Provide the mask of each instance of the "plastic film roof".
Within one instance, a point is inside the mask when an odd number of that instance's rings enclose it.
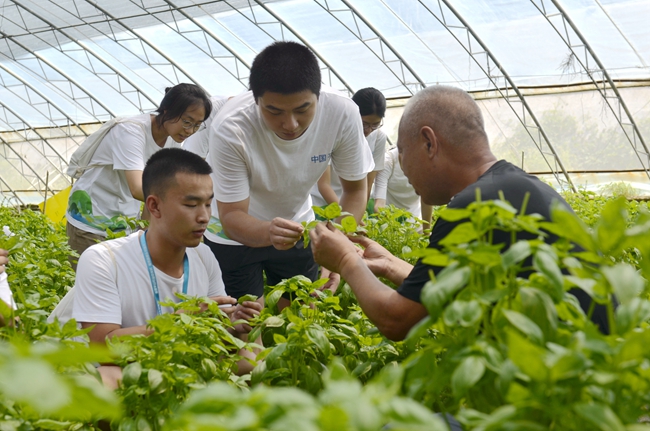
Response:
[[[71,180],[63,174],[71,153],[85,137],[110,117],[153,111],[168,87],[183,81],[199,84],[211,94],[234,95],[246,89],[250,64],[257,53],[274,40],[297,40],[312,49],[321,62],[325,84],[350,92],[373,85],[391,99],[407,98],[425,86],[445,83],[471,91],[481,106],[495,153],[533,172],[549,172],[562,187],[572,188],[575,171],[638,171],[648,182],[650,127],[650,28],[650,0],[249,0],[227,1],[168,0],[4,0],[0,4],[0,198],[24,203],[69,186]],[[402,102],[396,99],[386,118],[386,127],[393,140]]]

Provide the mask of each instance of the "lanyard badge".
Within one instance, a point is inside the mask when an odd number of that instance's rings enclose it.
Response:
[[[158,285],[156,276],[146,240],[146,236],[147,230],[144,233],[140,235],[140,244],[148,270],[151,282],[151,285],[156,305],[157,315],[162,315],[162,309],[160,303],[160,298]],[[187,294],[189,278],[189,264],[187,254],[184,255],[183,270],[183,294]]]

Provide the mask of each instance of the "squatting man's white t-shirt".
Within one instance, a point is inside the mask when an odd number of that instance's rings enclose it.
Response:
[[[357,105],[348,97],[329,88],[323,88],[319,96],[314,119],[302,136],[290,141],[281,139],[263,123],[260,112],[251,91],[234,97],[221,110],[210,127],[210,144],[208,160],[213,169],[215,200],[227,203],[237,202],[250,198],[248,214],[258,219],[267,221],[278,217],[298,222],[314,220],[310,190],[320,177],[330,161],[339,176],[348,181],[359,181],[374,169],[372,155],[364,137]],[[229,240],[221,228],[216,202],[212,207],[212,218],[205,235],[211,241],[223,244],[240,245],[237,241]]]
[[[155,143],[152,133],[151,114],[143,114],[129,119],[140,124],[125,122],[117,123],[106,135],[91,158],[90,165],[101,165],[89,169],[75,182],[70,193],[66,218],[69,223],[80,230],[105,236],[107,228],[116,231],[124,230],[125,225],[116,219],[120,216],[136,217],[140,210],[140,202],[132,196],[124,170],[143,170],[148,159],[161,148]],[[163,147],[180,147],[181,145],[169,137]]]
[[[139,236],[144,232],[137,232],[126,237],[91,246],[80,257],[76,276],[74,300],[72,317],[79,322],[89,322],[118,324],[125,328],[144,325],[157,314],[156,306],[149,273],[139,241]],[[198,247],[186,249],[189,265],[190,274],[187,295],[199,297],[226,296],[222,275],[219,265],[213,254],[206,245],[200,243]],[[161,302],[170,298],[179,303],[175,293],[182,292],[184,275],[179,278],[171,277],[154,267]],[[168,313],[172,311],[171,307],[162,307],[163,312]],[[107,246],[113,251],[114,260]]]

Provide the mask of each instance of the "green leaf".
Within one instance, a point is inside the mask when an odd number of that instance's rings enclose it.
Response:
[[[325,219],[327,218],[324,209],[318,206],[312,206],[312,208],[315,214],[323,219]]]
[[[485,363],[483,357],[474,356],[470,356],[463,359],[460,364],[455,370],[452,375],[451,381],[452,391],[456,397],[460,397],[466,393],[468,389],[475,385],[482,377],[485,371]]]
[[[555,258],[548,252],[540,248],[535,254],[533,260],[533,264],[536,270],[545,275],[549,282],[551,287],[550,293],[556,302],[560,301],[564,292],[563,281],[563,276]]]
[[[450,266],[440,273],[435,282],[430,281],[425,284],[421,296],[422,303],[423,303],[434,321],[438,319],[443,308],[452,298],[455,294],[465,286],[469,280],[471,270],[468,266],[459,268]]]
[[[445,324],[451,327],[458,325],[465,327],[470,327],[477,323],[482,318],[482,309],[478,301],[474,300],[468,302],[456,300],[449,305],[445,310],[444,315],[444,320]]]
[[[509,247],[507,251],[503,253],[502,258],[502,262],[505,269],[507,269],[520,262],[524,260],[531,255],[531,249],[529,241],[518,241]]]
[[[258,298],[258,296],[250,294],[246,294],[244,295],[238,299],[238,304],[243,304],[243,302],[247,302],[248,301],[252,302],[257,300]]]
[[[586,224],[569,209],[555,200],[551,210],[551,218],[554,223],[544,222],[540,222],[540,227],[561,237],[566,238],[578,244],[587,250],[592,251],[596,249],[593,239]]]
[[[330,354],[330,344],[328,339],[325,335],[323,331],[314,327],[310,327],[307,331],[308,338],[314,343],[323,354],[325,358],[329,358]]]
[[[516,311],[504,309],[502,312],[509,322],[536,343],[542,344],[544,340],[544,336],[539,326],[526,316]]]
[[[644,290],[645,281],[637,272],[633,267],[625,263],[619,263],[611,267],[603,267],[602,271],[612,287],[614,292],[621,303],[624,304],[628,303],[639,296],[639,294]]]
[[[147,374],[149,386],[152,390],[156,390],[161,384],[163,382],[163,378],[162,374],[159,370],[153,369],[149,369]]]
[[[344,232],[349,234],[351,233],[355,233],[357,230],[357,224],[355,218],[352,216],[346,216],[348,217],[344,217],[341,221],[341,225],[343,229]]]
[[[337,218],[341,215],[341,210],[342,210],[339,204],[335,202],[330,203],[332,204],[327,205],[327,206],[324,210],[324,218],[328,220],[333,220]]]
[[[622,196],[617,199],[609,200],[601,212],[598,222],[595,230],[599,248],[604,254],[614,254],[620,251],[620,249],[626,238],[626,231],[628,222],[627,215],[627,200]]]
[[[272,309],[275,307],[281,297],[282,297],[283,291],[282,289],[274,289],[270,294],[265,297],[265,304],[267,308]]]
[[[602,431],[625,431],[625,428],[620,420],[612,410],[607,405],[600,403],[582,403],[574,405],[574,409],[577,414],[596,428]]]
[[[70,402],[72,397],[71,390],[62,377],[57,374],[51,366],[42,360],[26,357],[14,362],[7,363],[0,367],[0,392],[8,399],[26,404],[32,407],[37,411],[46,414],[55,412],[62,408]]]
[[[123,376],[122,381],[125,386],[133,385],[137,383],[142,373],[142,365],[138,362],[134,362],[129,364],[123,369],[122,374]]]
[[[470,222],[465,222],[454,227],[452,231],[444,238],[439,242],[440,245],[445,246],[449,246],[461,244],[468,243],[478,238],[478,235],[472,223]]]
[[[266,319],[265,319],[263,324],[267,327],[282,327],[285,323],[284,319],[280,316],[271,316]]]
[[[451,222],[455,222],[460,220],[469,218],[473,211],[466,209],[446,208],[439,213],[439,217],[444,220]]]
[[[512,330],[508,332],[508,356],[517,367],[525,374],[534,380],[539,381],[543,381],[547,380],[549,371],[544,361],[546,354],[546,350],[532,343],[527,339],[523,337],[517,332]]]

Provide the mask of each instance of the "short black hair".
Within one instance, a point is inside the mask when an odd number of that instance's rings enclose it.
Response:
[[[157,114],[155,118],[156,123],[161,128],[166,121],[173,121],[179,119],[187,109],[197,104],[203,105],[205,112],[204,120],[209,118],[212,108],[212,104],[207,93],[200,87],[194,84],[182,83],[165,89],[165,94],[159,106],[156,110]]]
[[[253,93],[256,102],[267,91],[288,95],[308,90],[318,97],[320,93],[321,83],[321,73],[318,62],[313,52],[306,47],[298,43],[285,41],[278,41],[268,46],[256,56],[251,67],[249,81],[250,89]]]
[[[152,194],[156,194],[162,197],[171,184],[177,173],[184,173],[202,175],[211,175],[212,169],[208,163],[202,158],[196,154],[180,148],[165,148],[156,152],[147,162],[143,172],[142,182],[143,194],[145,199]]]
[[[386,100],[383,94],[378,90],[371,87],[358,90],[352,97],[352,100],[359,106],[360,116],[372,115],[376,115],[382,118],[385,116],[386,106]]]

